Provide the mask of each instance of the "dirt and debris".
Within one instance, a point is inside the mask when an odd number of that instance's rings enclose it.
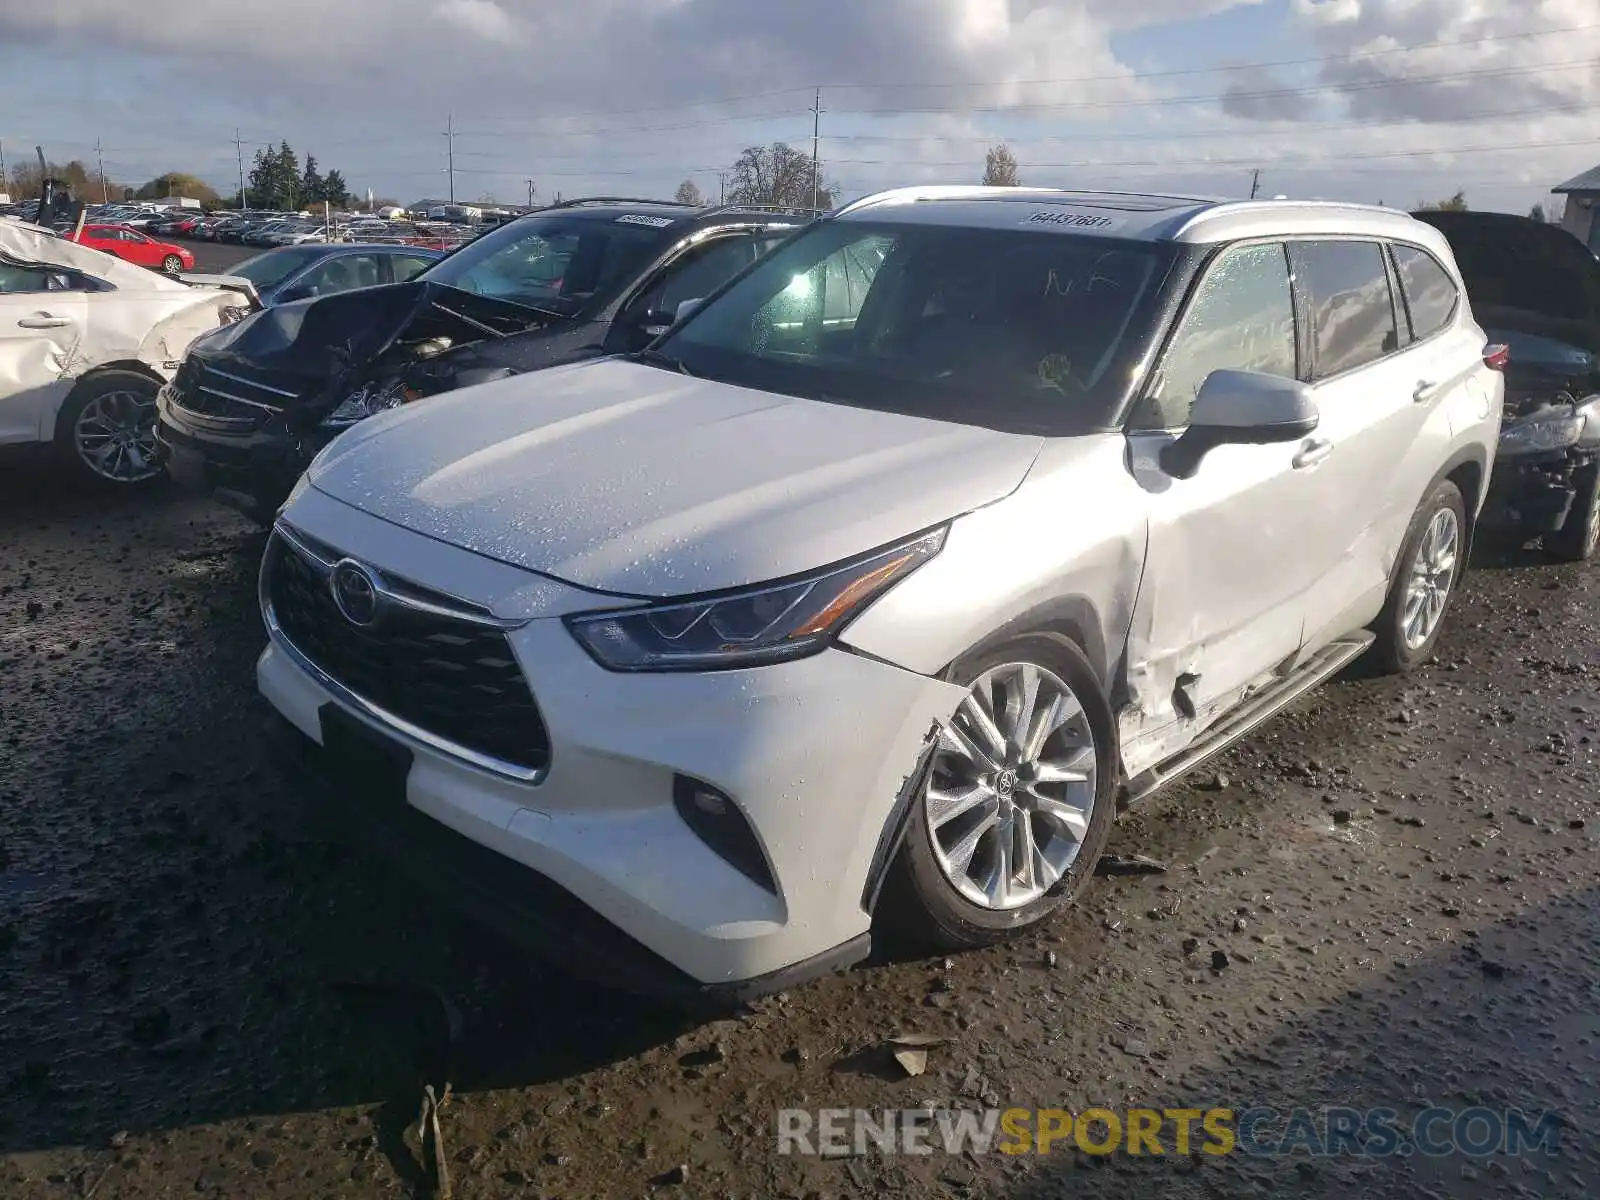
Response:
[[[1115,859],[1164,866],[1094,879],[1077,909],[1015,942],[945,959],[884,959],[710,1023],[577,982],[509,948],[333,840],[260,743],[252,664],[263,639],[253,591],[262,537],[215,507],[165,492],[143,498],[69,492],[50,471],[0,469],[0,1084],[0,1195],[10,1200],[432,1196],[447,1177],[456,1197],[764,1196],[1205,1197],[1579,1197],[1600,1174],[1600,1087],[1600,894],[1594,778],[1600,738],[1600,597],[1591,568],[1548,565],[1529,549],[1471,573],[1436,663],[1404,681],[1347,673],[1198,774],[1130,811],[1111,838]],[[811,1157],[776,1153],[779,1109],[904,1108],[1384,1105],[1411,1114],[1430,1104],[1564,1113],[1562,1156],[1361,1158],[1037,1155]],[[433,1085],[441,1147],[438,1173],[416,1137],[420,1099]],[[922,1073],[908,1074],[895,1051],[925,1054]],[[941,1041],[907,1045],[896,1028]]]

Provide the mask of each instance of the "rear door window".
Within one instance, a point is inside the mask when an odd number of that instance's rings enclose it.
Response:
[[[1417,247],[1398,244],[1391,247],[1408,315],[1412,339],[1419,341],[1430,337],[1444,329],[1454,316],[1459,302],[1459,294],[1453,279],[1431,254]]]
[[[1312,315],[1315,352],[1314,378],[1324,379],[1374,362],[1399,348],[1398,323],[1382,246],[1376,242],[1349,240],[1291,242],[1291,251],[1299,289],[1307,296]]]

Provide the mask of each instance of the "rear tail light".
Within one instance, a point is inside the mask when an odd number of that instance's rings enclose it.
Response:
[[[1501,371],[1507,367],[1510,357],[1510,347],[1505,344],[1490,344],[1485,349],[1483,359],[1485,365],[1494,370]]]

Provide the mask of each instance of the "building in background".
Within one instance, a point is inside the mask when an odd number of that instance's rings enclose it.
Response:
[[[1561,226],[1585,243],[1591,251],[1600,254],[1600,220],[1596,219],[1600,211],[1600,165],[1552,189],[1553,194],[1565,196],[1565,207],[1560,219]]]

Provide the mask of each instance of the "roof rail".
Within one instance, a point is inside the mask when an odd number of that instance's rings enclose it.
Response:
[[[798,206],[728,203],[708,206],[701,211],[700,216],[708,216],[744,212],[803,217],[810,219],[826,214],[830,209]]]
[[[837,210],[841,214],[882,203],[909,202],[946,199],[975,199],[1008,193],[1055,192],[1062,189],[1030,188],[1007,188],[979,185],[917,185],[884,190],[857,199]]]
[[[542,211],[570,208],[593,204],[610,204],[621,203],[646,204],[697,209],[701,206],[680,201],[618,196],[593,196],[561,201],[547,206]]]

